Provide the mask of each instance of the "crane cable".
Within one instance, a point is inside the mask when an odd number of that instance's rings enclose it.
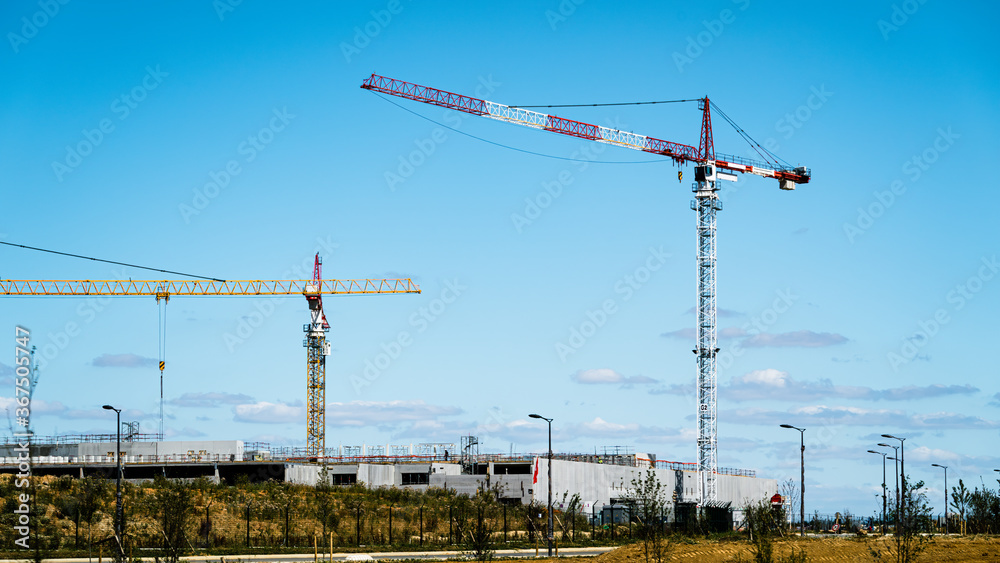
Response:
[[[747,132],[738,125],[722,110],[714,102],[710,102],[713,109],[728,123],[734,128],[737,132],[754,150],[767,163],[779,168],[783,165],[791,169],[791,165],[753,139]]]
[[[557,108],[580,107],[598,107],[615,106],[638,105],[646,105],[700,101],[697,99],[679,99],[677,100],[643,101],[639,102],[598,103],[592,104],[570,104],[548,105],[510,105],[507,107],[516,108]]]
[[[457,133],[485,143],[514,151],[541,157],[567,161],[603,164],[634,164],[657,163],[669,162],[667,160],[662,159],[639,161],[603,161],[556,156],[518,148],[493,141],[470,134],[425,116],[401,105],[392,100],[385,97],[376,92],[372,92],[377,96],[383,100],[400,108],[420,118]]]
[[[187,277],[209,280],[210,281],[225,282],[225,280],[212,277],[208,277],[149,267],[86,256],[45,249],[24,245],[1,241],[0,244],[15,247],[66,256],[119,265],[135,268],[165,273],[175,274]]]
[[[163,434],[164,430],[163,426],[164,414],[163,410],[164,404],[164,398],[163,387],[165,363],[166,337],[166,307],[169,300],[169,295],[165,294],[156,296],[158,312],[158,364],[160,375],[160,387],[159,420],[158,438],[161,442],[165,436]],[[160,302],[162,298],[162,306]]]

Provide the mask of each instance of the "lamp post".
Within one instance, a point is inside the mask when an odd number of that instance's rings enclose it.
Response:
[[[804,538],[804,449],[804,433],[805,429],[786,424],[781,424],[780,427],[796,430],[800,432],[800,515],[800,535]]]
[[[900,503],[899,494],[899,459],[898,452],[899,446],[895,446],[883,443],[879,443],[878,446],[891,448],[894,449],[894,456],[886,458],[894,460],[895,486],[895,500],[896,504],[895,519],[896,529],[898,529],[899,521],[899,507]]]
[[[116,457],[116,503],[115,526],[115,532],[118,543],[118,551],[116,554],[116,560],[120,561],[123,559],[122,520],[123,520],[121,486],[122,476],[121,453],[120,416],[121,410],[106,404],[102,408],[106,410],[112,410],[116,412],[117,423],[116,426],[117,434]]]
[[[950,533],[950,529],[948,515],[948,504],[947,499],[948,495],[947,490],[947,471],[948,467],[935,463],[930,465],[932,466],[942,468],[944,469],[944,487],[945,509],[945,514],[946,534]]]
[[[905,449],[904,444],[905,438],[901,438],[887,434],[883,434],[882,437],[892,439],[898,440],[900,444],[899,458],[900,462],[900,475],[901,489],[899,503],[900,520],[904,530],[908,527],[906,511],[906,485],[905,462]]]
[[[548,494],[548,510],[547,533],[547,540],[548,556],[552,558],[553,552],[553,520],[552,497],[552,457],[551,426],[552,418],[547,418],[533,413],[528,417],[545,420],[548,424],[548,451],[547,472]]]
[[[882,534],[886,534],[886,510],[887,506],[886,493],[886,453],[873,450],[868,450],[867,452],[872,454],[881,455],[883,459],[883,478],[882,483],[883,493],[882,497],[883,501],[882,522]]]

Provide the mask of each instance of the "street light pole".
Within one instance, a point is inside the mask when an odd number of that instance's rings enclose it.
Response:
[[[553,518],[552,495],[552,439],[551,428],[552,418],[547,418],[537,414],[530,414],[529,417],[545,420],[548,424],[548,446],[547,469],[548,497],[547,545],[548,551],[548,556],[552,558],[553,552]]]
[[[945,509],[945,514],[946,534],[950,533],[950,525],[948,515],[948,504],[947,497],[948,499],[947,478],[947,471],[948,467],[935,463],[931,466],[942,468],[944,469],[944,487]]]
[[[122,531],[122,522],[123,518],[122,503],[121,484],[123,473],[121,461],[121,449],[120,416],[121,410],[109,405],[103,405],[102,409],[115,411],[117,422],[116,426],[117,434],[116,457],[116,503],[115,526],[115,532],[118,543],[118,549],[116,556],[116,561],[122,561],[124,558]]]
[[[805,429],[786,424],[781,424],[781,428],[787,428],[797,430],[800,432],[800,511],[800,536],[804,537],[804,482],[804,453],[805,449],[804,444],[804,433]]]
[[[881,437],[898,440],[900,443],[900,449],[899,454],[900,467],[901,495],[899,504],[900,520],[904,530],[908,527],[906,515],[907,510],[906,505],[906,485],[905,462],[905,449],[904,444],[905,438],[900,438],[892,435],[884,434]]]
[[[894,446],[883,443],[879,443],[878,446],[882,447],[886,447],[894,449],[894,457],[887,458],[894,460],[895,486],[895,500],[896,504],[895,519],[895,529],[898,530],[899,526],[899,509],[900,505],[899,490],[899,451],[898,453],[899,446]]]
[[[886,532],[886,510],[887,506],[886,491],[886,453],[873,450],[869,450],[866,452],[874,454],[881,455],[883,459],[883,478],[882,483],[883,493],[882,497],[883,501],[882,526],[881,526],[883,536]]]

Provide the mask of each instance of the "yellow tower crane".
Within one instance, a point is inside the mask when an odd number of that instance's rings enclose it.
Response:
[[[309,304],[312,321],[305,326],[307,355],[307,455],[311,458],[322,458],[325,454],[325,356],[329,354],[329,347],[324,334],[330,328],[322,309],[321,295],[354,295],[420,293],[419,287],[409,278],[391,279],[376,279],[322,280],[320,274],[320,259],[317,253],[313,278],[309,280],[78,280],[0,280],[0,296],[151,296],[166,304],[168,297],[187,296],[305,296]],[[162,372],[165,366],[161,331],[160,356],[161,383],[160,430],[162,440]]]

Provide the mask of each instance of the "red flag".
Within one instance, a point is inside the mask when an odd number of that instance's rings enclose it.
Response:
[[[538,479],[539,465],[539,458],[536,457],[536,461],[533,476],[533,484],[537,484]]]

